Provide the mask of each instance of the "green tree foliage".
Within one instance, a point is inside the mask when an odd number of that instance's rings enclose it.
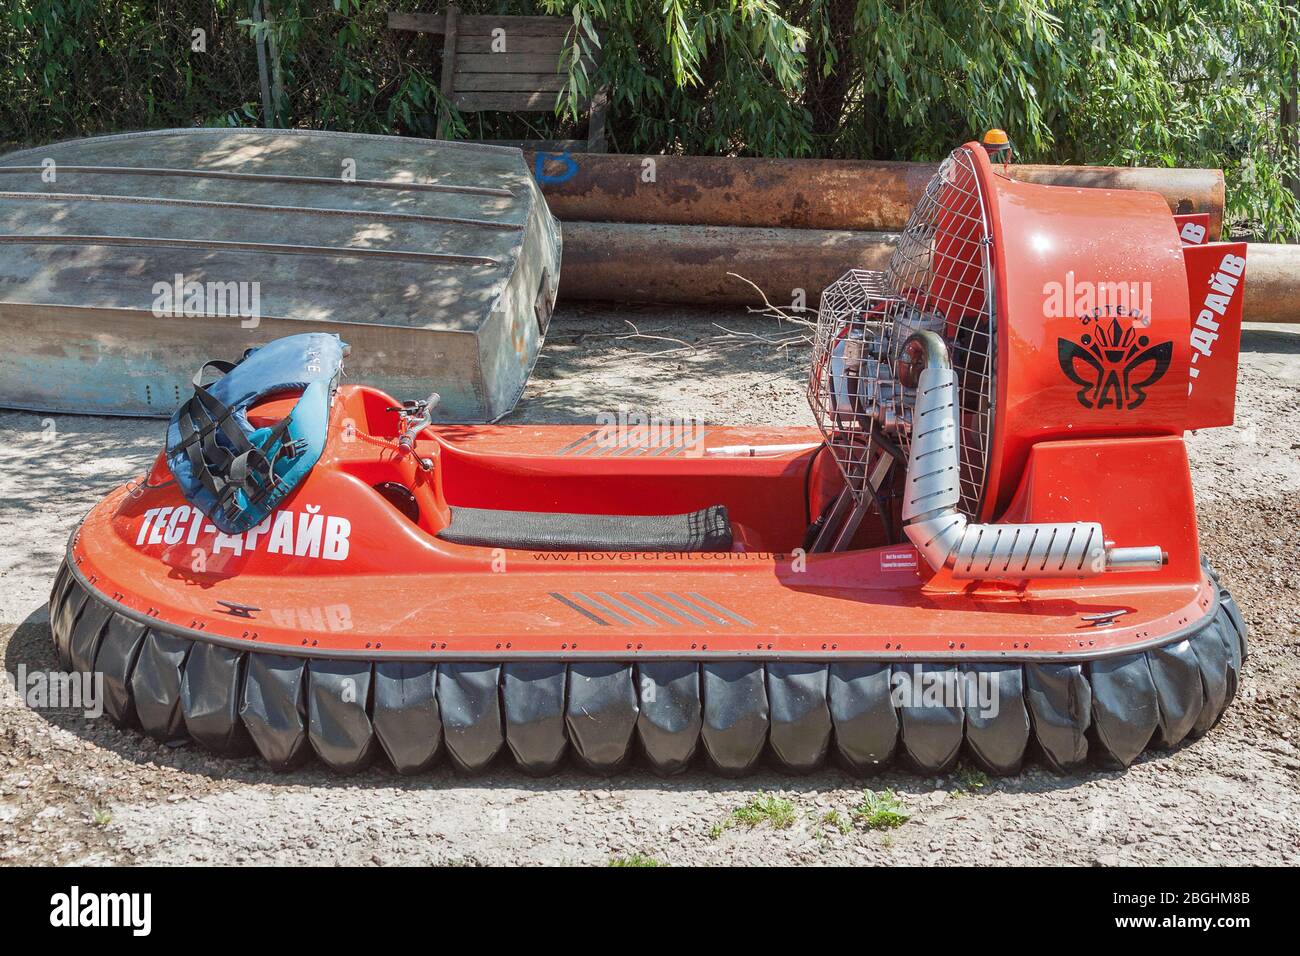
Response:
[[[570,76],[580,94],[596,83],[609,83],[615,105],[610,135],[627,151],[931,159],[992,125],[1008,129],[1021,161],[1128,165],[1224,166],[1229,179],[1228,218],[1263,239],[1300,237],[1300,207],[1291,186],[1299,173],[1294,143],[1282,134],[1283,103],[1294,89],[1297,11],[1292,3],[1267,0],[930,0],[806,0],[790,3],[743,0],[668,0],[652,16],[638,0],[547,0],[547,10],[607,25],[606,58],[597,77]]]
[[[254,123],[258,84],[254,50],[236,22],[248,6],[231,0],[193,0],[183,3],[136,0],[6,0],[0,7],[0,144],[31,143],[118,130],[176,125]],[[195,30],[203,31],[197,43]]]
[[[593,90],[607,86],[611,96],[608,131],[613,148],[624,152],[930,159],[990,126],[1006,127],[1024,161],[1118,164],[1223,166],[1229,176],[1228,219],[1261,238],[1300,237],[1295,97],[1297,13],[1293,0],[568,0],[461,0],[464,13],[550,14],[571,18],[567,82],[554,114],[452,114],[458,136],[475,138],[569,137],[581,130],[581,104]],[[0,142],[35,142],[123,129],[194,124],[258,125],[262,118],[254,35],[275,48],[276,121],[282,125],[431,136],[442,104],[438,84],[441,37],[388,31],[387,11],[440,10],[443,0],[263,0],[266,22],[254,24],[251,0],[8,0],[0,19]],[[195,28],[205,30],[206,53],[192,50]],[[599,53],[599,66],[589,71],[583,54]]]

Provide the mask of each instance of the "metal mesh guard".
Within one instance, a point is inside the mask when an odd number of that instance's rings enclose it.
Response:
[[[884,273],[853,269],[822,292],[809,384],[809,401],[820,428],[855,498],[860,500],[867,478],[871,436],[876,429],[908,451],[915,392],[899,383],[894,368],[905,340],[918,330],[935,330],[947,341],[957,381],[961,410],[961,511],[977,519],[981,509],[993,419],[994,387],[994,304],[990,293],[991,261],[986,212],[971,154],[964,146],[952,152],[932,179],[913,211]]]

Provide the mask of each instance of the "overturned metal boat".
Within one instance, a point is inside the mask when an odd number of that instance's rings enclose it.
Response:
[[[514,407],[535,361],[554,307],[561,257],[561,232],[517,149],[472,144],[319,131],[198,129],[133,133],[64,142],[0,156],[0,406],[44,411],[167,417],[190,394],[192,372],[213,354],[231,354],[293,333],[336,332],[357,348],[348,371],[399,396],[439,392],[435,421],[494,421]]]

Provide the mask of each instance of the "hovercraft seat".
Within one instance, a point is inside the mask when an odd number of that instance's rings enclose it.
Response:
[[[692,513],[656,516],[597,515],[515,511],[451,506],[451,523],[437,534],[440,539],[463,545],[530,550],[563,551],[722,552],[733,550],[733,532],[726,506],[716,505]]]
[[[325,444],[329,413],[347,346],[334,334],[306,333],[286,337],[248,351],[238,363],[210,361],[194,376],[195,394],[178,408],[168,425],[166,460],[183,496],[227,535],[249,531],[269,515],[280,501],[307,475],[318,460]],[[298,392],[300,397],[288,415],[269,427],[255,428],[248,419],[248,408],[272,394]],[[202,379],[211,368],[222,376],[206,387]]]

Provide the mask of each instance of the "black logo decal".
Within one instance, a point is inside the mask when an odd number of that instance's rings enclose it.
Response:
[[[1173,341],[1151,345],[1148,336],[1139,336],[1132,327],[1126,329],[1113,317],[1107,325],[1103,320],[1097,321],[1093,333],[1084,333],[1078,343],[1064,338],[1058,338],[1058,358],[1061,367],[1068,379],[1081,386],[1076,398],[1084,407],[1102,409],[1113,405],[1119,410],[1129,410],[1139,407],[1147,397],[1146,390],[1165,374],[1172,360]],[[1086,316],[1083,320],[1086,326],[1091,320]]]

